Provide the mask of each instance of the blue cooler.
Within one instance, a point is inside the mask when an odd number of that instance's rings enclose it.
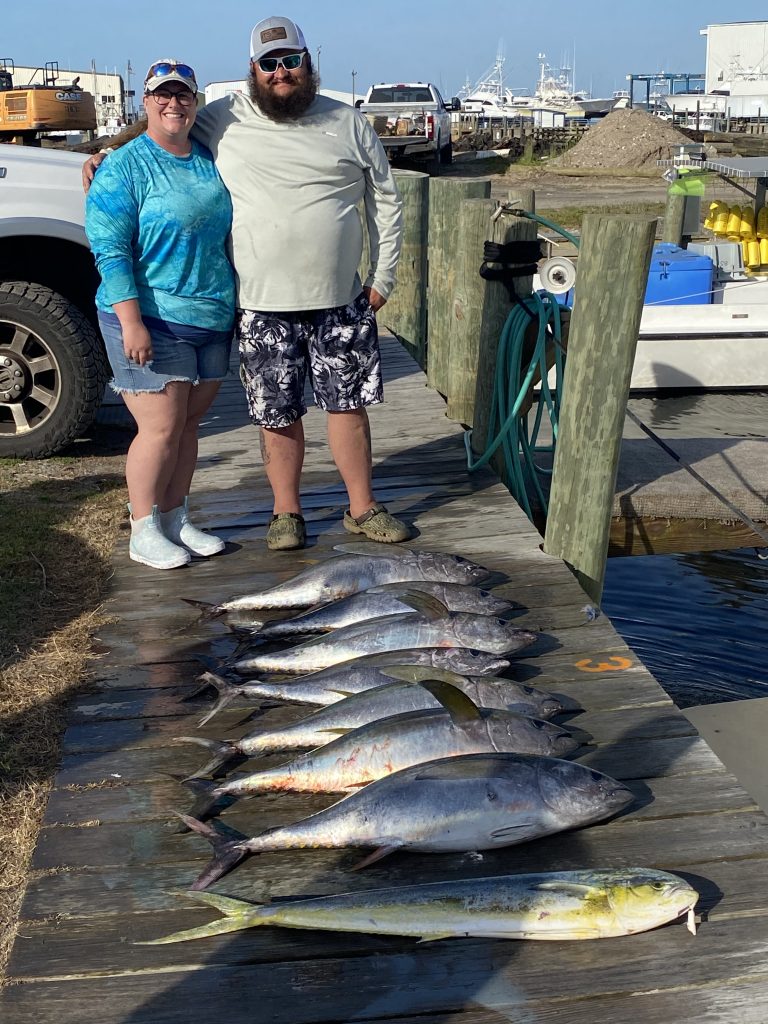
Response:
[[[645,304],[668,305],[708,304],[712,302],[712,290],[714,265],[711,257],[698,253],[690,252],[671,243],[659,243],[654,246],[645,297]]]

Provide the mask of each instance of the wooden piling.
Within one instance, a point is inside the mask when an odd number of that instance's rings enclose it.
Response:
[[[427,242],[429,198],[429,176],[422,172],[394,169],[394,173],[403,201],[403,243],[397,271],[397,283],[388,301],[379,314],[379,321],[398,337],[404,346],[423,369],[425,365],[426,340]]]
[[[503,306],[503,320],[500,329],[495,333],[490,330],[483,333],[478,353],[472,439],[472,448],[476,455],[485,451],[494,388],[496,384],[498,347],[501,331],[512,306],[506,287],[495,285],[502,288],[504,294],[497,298]],[[492,241],[534,241],[537,236],[536,222],[505,212],[493,225]],[[511,207],[531,213],[535,212],[535,191],[528,187],[508,191],[507,200]],[[520,299],[532,295],[533,276],[513,278],[514,294]],[[510,481],[506,472],[503,453],[500,448],[491,459],[490,464],[504,483],[509,485]],[[535,338],[537,325],[533,325],[533,334]]]
[[[490,197],[491,182],[489,178],[435,178],[430,181],[429,193],[428,241],[427,360],[427,378],[429,385],[445,396],[448,390],[447,378],[449,359],[450,334],[457,269],[456,255],[459,242],[460,203],[465,199]]]
[[[506,243],[514,240],[535,238],[536,230],[533,223],[504,212],[494,220],[490,219],[499,204],[489,199],[468,199],[462,201],[460,209],[459,244],[457,255],[457,273],[450,338],[448,376],[447,417],[475,428],[475,407],[479,371],[483,378],[482,388],[485,424],[489,415],[485,399],[490,400],[488,381],[493,379],[498,340],[511,306],[508,290],[502,283],[485,281],[479,274],[485,240]]]
[[[593,601],[599,603],[602,592],[611,521],[611,513],[625,413],[656,223],[647,217],[588,215],[583,220],[577,292],[570,328],[567,365],[544,547],[549,554],[566,560]]]
[[[685,210],[685,195],[675,193],[668,189],[662,235],[662,241],[680,246],[682,242]]]

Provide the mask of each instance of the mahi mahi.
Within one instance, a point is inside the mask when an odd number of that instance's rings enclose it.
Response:
[[[634,794],[619,782],[582,764],[544,756],[504,753],[459,756],[413,766],[374,782],[325,809],[292,824],[273,828],[253,838],[221,832],[192,818],[183,819],[189,827],[207,837],[214,847],[214,857],[191,887],[196,890],[206,888],[247,856],[277,850],[358,847],[372,847],[374,851],[355,867],[364,867],[395,851],[460,853],[500,848],[596,822],[618,813],[632,802]]]
[[[242,613],[259,609],[308,607],[332,601],[381,584],[419,580],[476,585],[490,575],[489,570],[461,556],[400,548],[379,551],[373,545],[349,543],[337,545],[333,549],[343,553],[303,570],[286,581],[264,591],[232,598],[218,605],[208,605],[192,600],[187,602],[203,608],[203,618],[211,618],[229,612]]]
[[[214,753],[215,757],[195,774],[202,775],[217,773],[233,760],[284,750],[316,747],[328,742],[341,732],[357,728],[376,720],[411,711],[440,707],[440,700],[422,684],[421,680],[440,681],[457,687],[478,706],[512,711],[516,713],[546,719],[564,709],[561,702],[554,697],[505,679],[478,677],[474,679],[424,668],[414,670],[422,674],[416,679],[406,670],[404,679],[397,679],[398,669],[392,670],[393,680],[386,685],[351,694],[310,714],[299,720],[271,730],[257,729],[235,741],[223,742],[195,736],[177,737],[174,742],[191,742],[204,746]],[[209,676],[210,681],[217,685],[226,687],[226,682]]]
[[[687,914],[689,930],[695,931],[694,909],[699,893],[681,878],[668,872],[642,867],[596,869],[513,875],[394,887],[261,905],[199,891],[188,895],[221,911],[226,917],[148,942],[153,945],[188,940],[260,926],[272,926],[408,936],[429,940],[464,936],[515,939],[566,940],[607,938],[647,931]]]

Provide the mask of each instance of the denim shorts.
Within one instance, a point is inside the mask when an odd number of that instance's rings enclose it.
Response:
[[[227,376],[233,334],[232,330],[217,331],[180,325],[147,317],[142,318],[151,336],[153,359],[143,366],[128,359],[124,352],[122,332],[119,321],[115,314],[99,311],[99,324],[113,374],[111,386],[116,393],[158,393],[163,391],[167,383],[174,381],[196,383],[222,380]]]
[[[305,414],[304,385],[309,373],[316,406],[328,412],[349,411],[383,401],[382,373],[375,314],[365,294],[361,294],[347,305],[325,309],[291,312],[238,310],[236,323],[241,365],[241,379],[245,387],[250,417],[254,423],[270,428],[285,428]]]

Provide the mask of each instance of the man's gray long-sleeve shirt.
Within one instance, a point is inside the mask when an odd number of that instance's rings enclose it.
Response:
[[[402,233],[401,201],[383,149],[369,122],[353,107],[319,95],[300,120],[280,123],[269,120],[248,97],[235,93],[200,110],[192,133],[212,151],[219,173],[230,193],[233,202],[232,259],[238,280],[238,307],[270,311],[297,311],[341,306],[351,302],[362,289],[358,274],[363,238],[358,204],[363,199],[370,240],[370,272],[363,283],[387,298],[393,289]]]

